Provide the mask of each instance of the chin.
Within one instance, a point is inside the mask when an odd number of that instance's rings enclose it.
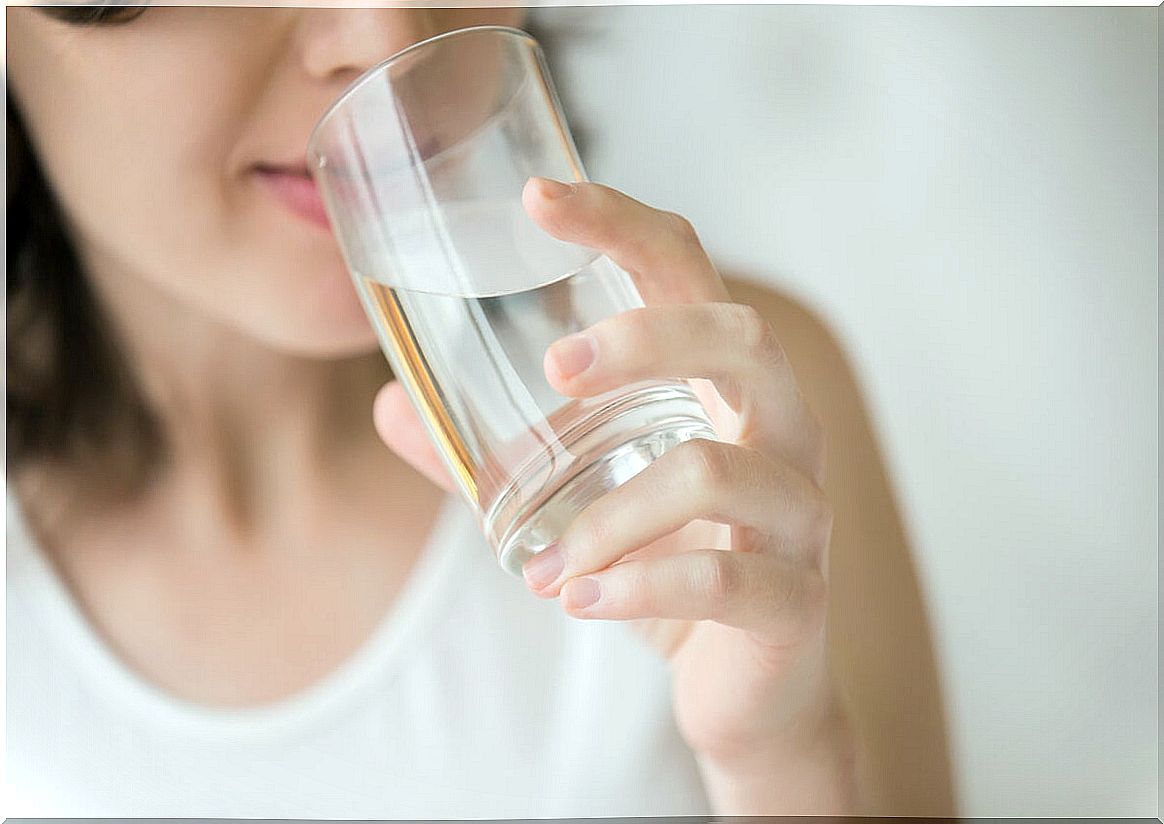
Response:
[[[369,355],[380,351],[378,339],[374,330],[362,313],[354,322],[340,323],[328,323],[326,318],[317,316],[305,319],[300,323],[288,323],[288,317],[271,318],[259,328],[250,325],[250,334],[262,340],[271,348],[288,354],[311,359],[340,360]]]
[[[376,335],[369,327],[366,334],[345,336],[331,335],[321,335],[309,340],[301,339],[292,342],[293,349],[301,356],[325,360],[343,360],[371,355],[380,351]]]
[[[277,316],[268,318],[272,328],[276,330],[276,336],[283,341],[283,348],[290,348],[304,355],[325,358],[347,358],[378,350],[378,337],[363,308],[353,283],[345,270],[330,269],[308,280],[308,286],[295,292],[284,292],[284,301]]]

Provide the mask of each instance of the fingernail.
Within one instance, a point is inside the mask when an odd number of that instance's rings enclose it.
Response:
[[[585,333],[579,333],[565,337],[551,345],[551,355],[555,366],[561,377],[566,378],[571,378],[581,373],[590,367],[594,361],[597,353],[597,345],[593,336]]]
[[[575,191],[573,186],[553,179],[537,177],[539,191],[542,196],[548,199],[558,199],[570,195]]]
[[[582,578],[571,581],[562,594],[563,607],[570,609],[583,609],[591,606],[599,600],[601,593],[600,585],[598,581],[592,578]]]
[[[523,574],[528,586],[535,590],[541,590],[557,579],[564,567],[564,559],[558,544],[554,543],[527,561],[523,567]]]

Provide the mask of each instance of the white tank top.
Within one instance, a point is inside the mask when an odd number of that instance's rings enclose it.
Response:
[[[555,602],[539,600],[497,566],[467,507],[451,497],[397,600],[376,631],[346,663],[304,692],[275,704],[241,711],[210,708],[175,698],[144,680],[121,662],[93,630],[26,527],[16,498],[7,491],[7,675],[6,810],[8,816],[336,818],[506,818],[707,815],[711,813],[695,761],[673,724],[667,664],[623,623],[572,619]]]

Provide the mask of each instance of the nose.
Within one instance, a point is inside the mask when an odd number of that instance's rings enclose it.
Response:
[[[305,10],[299,22],[298,35],[302,64],[307,73],[319,80],[346,84],[363,72],[401,49],[440,32],[436,15],[426,8],[318,8]]]

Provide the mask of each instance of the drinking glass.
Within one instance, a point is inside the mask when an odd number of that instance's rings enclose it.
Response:
[[[308,163],[357,290],[386,355],[462,495],[469,502],[502,567],[518,576],[524,562],[556,541],[580,511],[682,441],[716,436],[702,405],[684,380],[652,380],[578,400],[552,390],[542,370],[545,351],[553,341],[644,303],[629,275],[596,250],[554,239],[527,217],[520,196],[529,176],[587,181],[538,42],[523,30],[482,25],[448,32],[406,48],[362,74],[335,102],[315,127],[308,145]]]

